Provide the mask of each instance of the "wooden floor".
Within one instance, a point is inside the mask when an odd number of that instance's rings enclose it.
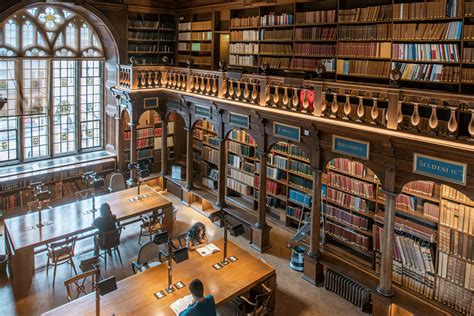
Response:
[[[252,249],[245,239],[231,237],[232,241],[273,266],[277,269],[277,279],[278,285],[276,315],[354,315],[363,315],[356,307],[336,295],[321,288],[314,287],[301,279],[301,274],[290,269],[289,264],[290,251],[286,247],[290,235],[288,231],[275,226],[270,233],[273,246],[267,253],[261,254]],[[72,276],[73,272],[69,266],[59,266],[54,289],[52,284],[53,274],[51,268],[48,276],[46,272],[46,253],[37,255],[36,273],[33,282],[32,295],[19,301],[15,302],[7,277],[0,277],[0,315],[37,315],[67,302],[65,289],[63,281]],[[128,277],[132,274],[131,263],[136,257],[139,249],[138,240],[139,227],[137,223],[126,228],[123,232],[121,250],[123,264],[121,265],[115,254],[108,262],[108,270],[104,272],[105,276],[116,276],[118,280]],[[174,229],[175,235],[186,231],[194,222],[201,221],[207,226],[209,240],[214,240],[222,237],[222,230],[213,224],[206,218],[191,208],[181,205],[178,199],[172,195],[165,193],[167,198],[180,207]],[[88,239],[78,242],[75,261],[77,266],[82,259],[92,256],[92,240]],[[228,304],[218,311],[218,315],[235,315],[235,305]],[[0,247],[0,253],[3,253],[3,241]]]

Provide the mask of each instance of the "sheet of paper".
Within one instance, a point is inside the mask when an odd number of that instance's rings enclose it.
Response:
[[[175,312],[176,315],[178,315],[183,311],[187,309],[189,305],[191,305],[193,301],[193,299],[192,295],[187,295],[177,300],[170,305],[171,309]]]
[[[202,256],[207,256],[213,253],[220,251],[220,249],[216,246],[213,244],[208,244],[207,246],[201,247],[195,250]]]

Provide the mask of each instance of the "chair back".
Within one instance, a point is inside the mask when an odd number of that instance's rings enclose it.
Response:
[[[271,301],[273,297],[274,290],[269,288],[264,284],[262,282],[262,287],[264,290],[264,292],[255,296],[255,307],[253,312],[252,315],[267,315],[271,309],[270,306]]]
[[[114,192],[126,189],[125,180],[122,174],[123,173],[117,172],[111,175],[109,185],[109,190],[110,192]]]
[[[187,236],[187,232],[180,235],[175,239],[177,243],[178,244],[176,244],[173,239],[172,243],[173,241],[173,245],[176,249],[180,249],[182,248],[187,247],[186,238]]]
[[[143,222],[143,226],[148,232],[152,233],[162,228],[164,216],[165,214],[162,209],[160,209],[155,212],[154,212],[150,215],[145,215],[141,216],[142,222]]]
[[[136,262],[141,266],[149,262],[151,262],[158,259],[160,249],[159,245],[158,245],[153,242],[147,242],[141,247],[139,251],[137,260]]]
[[[62,241],[49,244],[47,247],[48,255],[52,263],[56,263],[74,257],[75,244],[78,236],[74,236],[74,237],[66,239]]]
[[[100,249],[103,250],[108,250],[119,246],[120,244],[120,238],[122,227],[120,227],[115,229],[101,233],[98,234],[98,244]]]
[[[91,270],[81,274],[80,274],[69,279],[64,282],[67,292],[67,297],[68,301],[74,300],[80,297],[81,294],[86,295],[94,291],[95,289],[95,270]],[[87,290],[89,281],[90,281],[90,291]]]

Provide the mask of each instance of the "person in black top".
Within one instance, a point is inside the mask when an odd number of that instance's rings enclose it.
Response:
[[[92,226],[97,228],[98,232],[94,238],[94,254],[97,256],[99,253],[98,240],[104,232],[113,231],[111,230],[117,229],[117,220],[115,215],[111,211],[109,203],[103,203],[100,208],[100,216],[96,218],[93,222]]]
[[[204,224],[200,222],[197,222],[190,228],[186,236],[186,243],[189,250],[195,250],[208,244],[208,240],[206,234],[206,228]]]

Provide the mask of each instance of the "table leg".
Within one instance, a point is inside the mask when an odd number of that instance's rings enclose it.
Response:
[[[270,303],[270,315],[273,315],[275,310],[276,300],[276,295],[277,283],[277,279],[276,281],[277,275],[275,274],[268,279],[263,283],[267,286],[272,289],[273,289],[274,293],[274,294]]]
[[[166,231],[170,234],[172,234],[173,230],[173,206],[166,208],[163,210],[165,214],[163,220],[163,227],[165,231]]]
[[[35,267],[34,248],[26,248],[16,252],[9,257],[10,265],[11,279],[14,292],[16,299],[21,298],[28,296],[30,288],[32,283],[34,272]]]

